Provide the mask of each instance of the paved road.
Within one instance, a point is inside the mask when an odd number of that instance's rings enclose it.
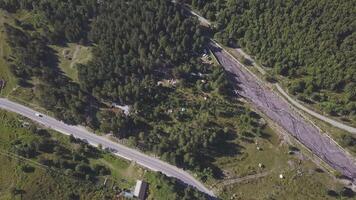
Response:
[[[214,196],[213,192],[206,188],[203,184],[198,181],[192,176],[183,170],[162,161],[158,159],[151,157],[140,152],[111,141],[109,139],[102,137],[90,132],[83,128],[78,126],[74,126],[68,125],[51,117],[47,116],[43,114],[43,117],[38,117],[35,115],[36,111],[24,106],[10,101],[6,99],[0,98],[0,108],[17,113],[21,115],[39,123],[51,129],[55,130],[59,132],[67,135],[71,135],[71,134],[77,138],[83,139],[88,141],[92,145],[97,147],[100,143],[105,149],[106,147],[114,149],[118,152],[113,154],[131,161],[134,161],[140,165],[150,169],[154,171],[160,171],[168,176],[176,178],[187,184],[195,187],[201,191],[210,195]]]
[[[221,64],[225,69],[229,73],[239,89],[238,94],[250,101],[255,107],[264,113],[276,123],[287,131],[315,154],[335,169],[341,172],[346,176],[352,179],[355,184],[356,182],[356,163],[354,158],[341,149],[336,143],[324,134],[320,132],[318,128],[306,121],[297,113],[291,108],[289,103],[274,92],[269,89],[262,83],[258,79],[258,78],[244,68],[241,63],[216,44],[211,43],[211,49]]]

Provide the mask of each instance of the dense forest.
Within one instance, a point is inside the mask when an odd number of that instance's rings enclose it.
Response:
[[[60,1],[38,0],[40,1],[24,0],[7,0],[3,1],[0,1],[0,7],[11,12],[15,12],[20,9],[23,9],[33,11],[42,17],[34,24],[34,28],[41,29],[45,34],[50,43],[62,43],[66,41],[71,42],[81,42],[83,43],[87,41],[87,34],[90,28],[90,20],[97,15],[98,1],[96,0],[80,0],[72,1],[70,0]]]
[[[94,50],[94,59],[88,65],[79,67],[79,78],[83,86],[97,97],[111,100],[124,104],[133,104],[137,102],[150,102],[154,97],[157,92],[156,85],[158,74],[168,70],[173,67],[190,60],[193,54],[202,51],[202,47],[205,39],[195,20],[183,16],[182,10],[176,7],[172,3],[165,1],[150,1],[143,3],[140,1],[130,1],[130,3],[122,1],[113,1],[112,3],[106,2],[102,3],[99,13],[101,13],[93,22],[90,34],[91,40],[98,45]]]
[[[234,46],[239,45],[258,59],[263,66],[274,69],[275,73],[291,79],[288,86],[290,92],[299,96],[303,100],[320,104],[324,111],[333,115],[356,116],[356,62],[355,57],[356,51],[355,47],[356,35],[356,19],[355,10],[356,2],[351,0],[341,1],[321,1],[313,0],[285,1],[241,0],[218,0],[193,0],[187,2],[200,11],[203,15],[216,22],[216,38],[226,45]]]

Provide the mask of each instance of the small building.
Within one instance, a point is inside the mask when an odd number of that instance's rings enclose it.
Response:
[[[133,193],[124,191],[122,194],[122,196],[129,199],[133,199],[134,197]]]
[[[141,180],[137,180],[135,188],[133,195],[139,199],[140,200],[145,200],[146,196],[146,192],[148,185],[147,183]]]
[[[115,108],[119,109],[123,111],[125,115],[129,115],[130,113],[130,107],[131,106],[127,105],[122,106],[115,103],[112,103],[112,107]]]

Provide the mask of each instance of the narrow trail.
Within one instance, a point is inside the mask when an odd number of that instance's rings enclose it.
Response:
[[[235,178],[223,181],[223,182],[220,183],[224,186],[235,184],[246,181],[254,179],[258,179],[269,175],[270,173],[270,171],[266,171],[268,172],[263,172],[258,174],[250,175],[242,177]]]

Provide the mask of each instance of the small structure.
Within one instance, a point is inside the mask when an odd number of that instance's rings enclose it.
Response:
[[[126,105],[122,106],[115,103],[112,103],[112,107],[117,108],[123,111],[125,115],[129,115],[130,113],[130,106]]]
[[[129,199],[133,199],[134,197],[133,193],[131,192],[124,191],[122,194],[123,197],[124,195],[124,197]]]
[[[258,164],[259,168],[264,168],[264,165],[261,163]]]
[[[139,199],[140,200],[145,200],[147,187],[148,185],[147,183],[141,180],[137,180],[135,188],[133,195]]]
[[[163,86],[164,84],[164,82],[162,81],[158,81],[157,84],[157,86]]]
[[[178,80],[174,79],[168,79],[170,80],[164,79],[162,80],[157,82],[157,86],[163,86],[165,87],[176,86],[176,85],[178,82]]]
[[[284,175],[282,174],[280,174],[279,177],[280,179],[284,179]]]

